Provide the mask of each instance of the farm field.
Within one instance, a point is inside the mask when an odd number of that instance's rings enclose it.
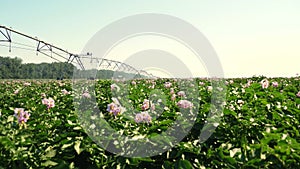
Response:
[[[73,89],[71,80],[0,80],[0,168],[34,168],[174,168],[279,168],[300,168],[300,162],[300,88],[299,77],[289,78],[279,78],[253,77],[252,78],[226,79],[224,87],[215,87],[209,79],[195,79],[192,85],[189,80],[163,79],[153,80],[149,79],[131,80],[125,83],[108,80],[87,81],[95,84],[95,93],[87,92],[92,90],[82,87],[79,96]],[[97,129],[102,118],[116,130],[134,137],[150,137],[167,130],[182,115],[177,112],[191,113],[191,117],[197,118],[187,134],[181,141],[168,151],[151,157],[144,157],[132,158],[114,154],[97,145],[87,133]],[[214,91],[226,92],[226,97],[221,104],[225,107],[219,117],[212,123],[216,128],[208,139],[202,143],[199,142],[199,136],[208,119]],[[91,100],[95,99],[101,114],[94,114],[83,107],[76,107],[76,99],[88,106]],[[116,149],[121,142],[112,142]],[[179,81],[189,85],[179,86]],[[79,110],[86,112],[77,114]]]

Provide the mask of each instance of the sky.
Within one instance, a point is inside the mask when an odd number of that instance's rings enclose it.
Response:
[[[248,77],[262,75],[269,77],[290,77],[300,73],[299,65],[300,59],[300,1],[296,0],[243,0],[239,1],[231,0],[213,0],[207,1],[192,0],[188,1],[176,0],[166,0],[162,1],[156,0],[147,1],[135,0],[113,0],[109,1],[97,0],[84,1],[74,0],[66,0],[36,1],[32,0],[22,1],[11,0],[1,2],[0,11],[0,24],[14,29],[45,41],[74,53],[81,53],[91,38],[104,27],[124,17],[144,13],[157,13],[170,15],[182,19],[197,28],[208,40],[217,54],[223,70],[225,77]],[[194,62],[190,52],[180,44],[169,39],[145,36],[143,40],[136,38],[130,39],[115,47],[106,57],[117,60],[122,61],[134,53],[133,48],[138,52],[137,45],[142,50],[158,48],[156,41],[163,42],[171,42],[164,46],[160,46],[160,50],[168,50],[188,65],[194,76],[202,76],[206,66],[198,62]],[[39,53],[38,57],[34,51],[25,51],[14,49],[10,53],[6,47],[0,46],[0,56],[21,57],[25,63],[32,62],[34,63],[52,61]],[[36,44],[21,37],[12,35],[13,40],[32,45]]]

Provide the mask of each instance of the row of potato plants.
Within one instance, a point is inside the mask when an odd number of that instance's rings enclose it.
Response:
[[[290,78],[277,78],[253,77],[251,78],[229,79],[137,79],[125,81],[121,80],[91,80],[81,83],[75,83],[80,86],[74,89],[74,81],[68,80],[61,81],[49,80],[0,80],[0,168],[297,168],[300,164],[300,138],[299,134],[300,122],[300,85],[298,77]],[[94,139],[102,135],[96,132],[104,120],[115,130],[127,136],[139,138],[144,137],[150,138],[160,134],[172,127],[177,119],[181,120],[184,125],[186,121],[181,118],[182,113],[187,113],[190,118],[196,117],[195,122],[192,126],[182,129],[188,129],[187,135],[179,142],[166,151],[150,157],[127,157],[107,151],[107,147],[100,146]],[[216,119],[207,117],[216,101],[222,106],[222,111]],[[210,128],[204,124],[211,120],[213,127],[212,135],[203,142],[199,142],[199,136]],[[119,139],[113,140],[109,139],[105,142],[116,149],[121,149],[126,143]],[[171,137],[163,140],[154,140],[163,145],[169,145]],[[100,113],[92,112],[88,108],[95,103]],[[215,82],[222,82],[222,85],[216,85]],[[144,151],[150,151],[145,146]],[[105,133],[102,137],[108,137]]]

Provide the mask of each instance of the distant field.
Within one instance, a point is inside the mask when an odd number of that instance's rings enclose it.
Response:
[[[72,80],[0,80],[0,168],[123,168],[218,168],[257,168],[300,168],[300,137],[299,133],[300,123],[300,82],[298,77],[292,78],[274,78],[255,77],[239,79],[226,79],[226,88],[215,88],[209,79],[194,79],[193,86],[180,88],[178,83],[183,81],[173,79],[139,80],[132,80],[127,83],[104,80],[97,80],[88,82],[95,83],[95,95],[90,92],[85,92],[84,85],[80,94],[72,90]],[[181,109],[196,110],[197,119],[188,135],[178,144],[168,151],[156,156],[144,158],[127,158],[115,155],[105,150],[92,141],[79,123],[78,115],[75,110],[74,99],[80,99],[87,102],[94,97],[103,116],[86,113],[83,118],[92,118],[84,125],[89,125],[91,130],[99,123],[99,118],[103,118],[115,129],[123,132],[130,136],[144,136],[148,137],[161,132],[172,126],[173,122],[179,117],[178,113]],[[206,122],[210,110],[212,93],[217,90],[226,90],[226,102],[219,122],[214,123],[217,127],[211,137],[203,143],[198,142],[200,132]],[[119,96],[120,105],[116,104],[112,99],[114,95]],[[140,112],[147,112],[147,117],[139,118]],[[185,105],[181,104],[182,99],[188,101]],[[124,106],[126,110],[115,108]],[[157,112],[161,112],[160,116],[154,116]],[[152,89],[159,89],[154,94]],[[124,117],[131,116],[131,120]],[[130,110],[130,105],[135,108]]]

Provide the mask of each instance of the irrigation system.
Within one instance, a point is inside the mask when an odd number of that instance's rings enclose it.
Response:
[[[95,61],[99,64],[99,68],[103,69],[112,70],[122,70],[126,72],[129,72],[141,75],[143,77],[154,77],[153,75],[143,70],[138,70],[131,66],[127,64],[118,61],[95,57],[91,53],[79,54],[72,53],[60,47],[58,47],[52,44],[47,42],[18,31],[8,27],[0,25],[0,32],[2,36],[0,36],[0,46],[8,48],[9,52],[12,52],[12,49],[18,49],[25,50],[36,51],[36,54],[40,53],[55,60],[61,63],[62,58],[65,62],[75,64],[79,66],[82,70],[86,70],[86,68],[82,62],[82,59],[90,59],[91,61]],[[12,34],[15,34],[27,39],[31,40],[37,44],[36,46],[18,42],[12,38]]]

